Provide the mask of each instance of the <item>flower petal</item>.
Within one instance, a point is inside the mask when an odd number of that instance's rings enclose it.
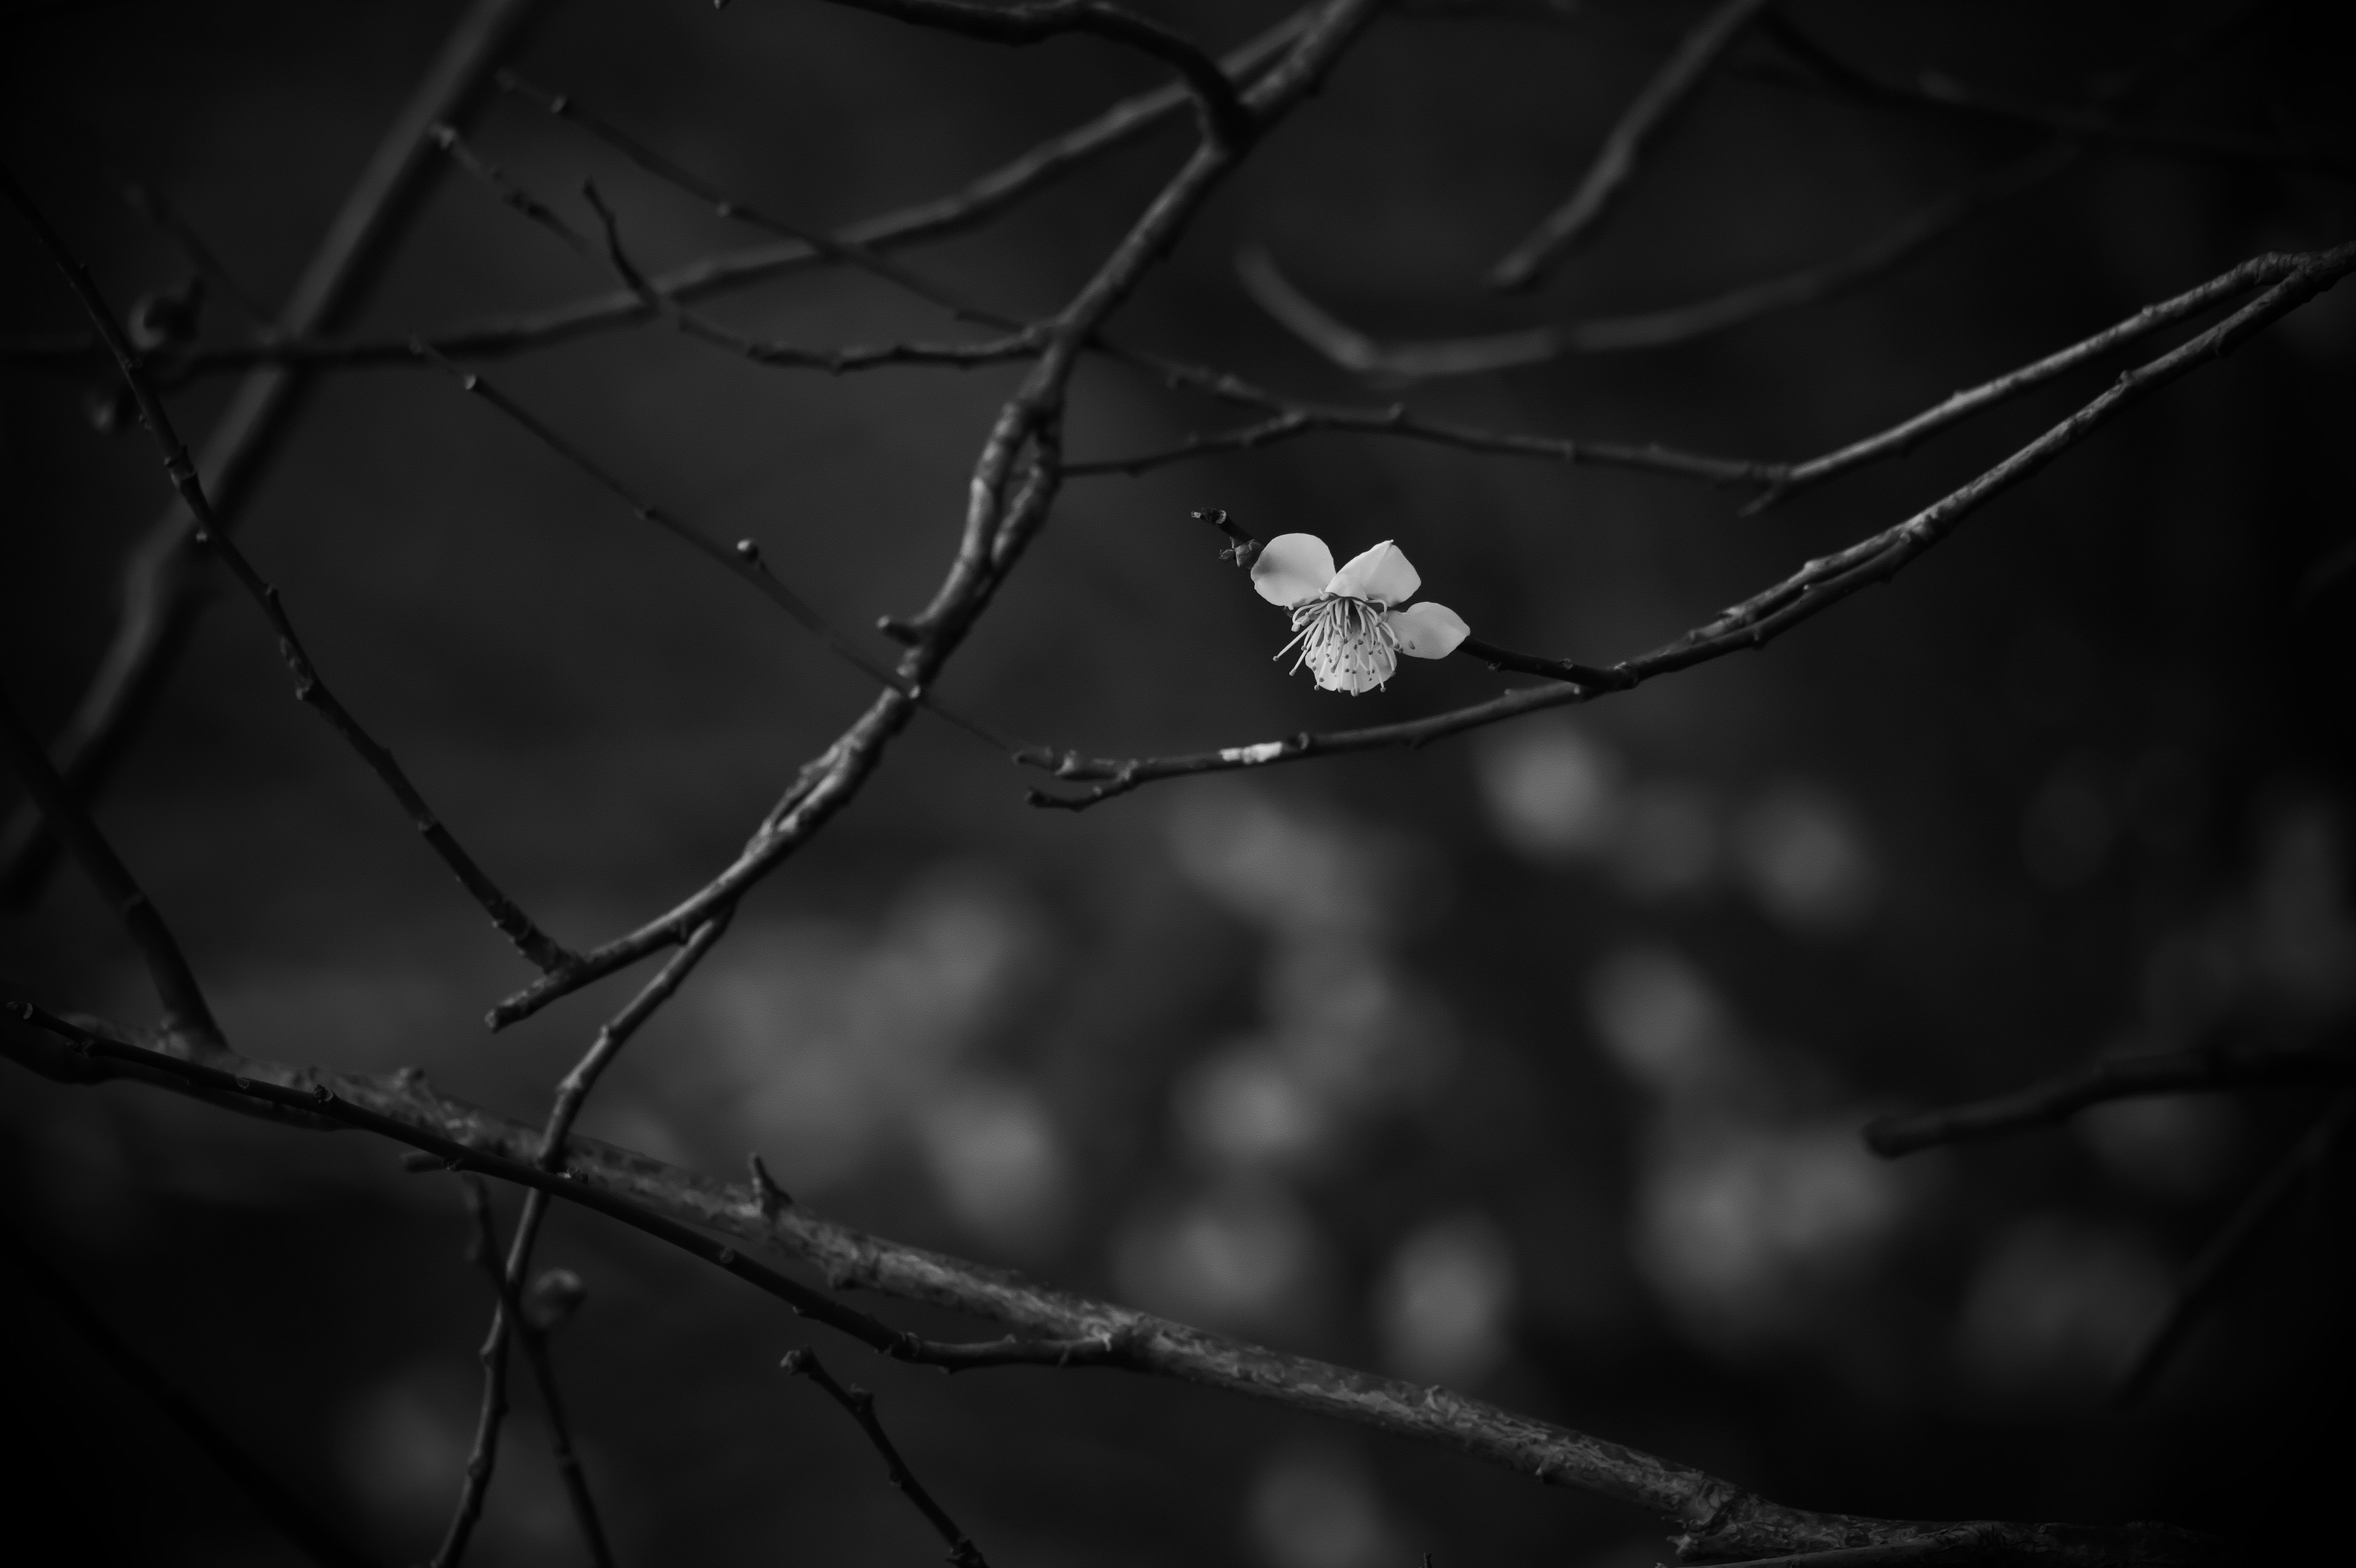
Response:
[[[1323,594],[1334,575],[1332,555],[1325,543],[1314,536],[1303,533],[1288,533],[1273,539],[1263,547],[1250,570],[1254,587],[1264,599],[1289,608]]]
[[[1402,604],[1412,598],[1420,584],[1419,575],[1392,541],[1385,541],[1353,559],[1333,576],[1329,591],[1335,594],[1380,602],[1387,606]]]
[[[1419,658],[1434,659],[1448,656],[1469,635],[1470,626],[1454,612],[1436,603],[1425,602],[1404,610],[1388,612],[1385,618],[1398,636],[1401,652]]]

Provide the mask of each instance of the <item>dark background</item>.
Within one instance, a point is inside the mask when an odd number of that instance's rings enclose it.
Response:
[[[757,1147],[797,1195],[833,1216],[1316,1354],[1464,1386],[1510,1406],[1712,1469],[1790,1504],[1906,1517],[2145,1518],[2312,1548],[2345,1483],[2346,1161],[2276,1230],[2140,1409],[2106,1404],[2105,1381],[2165,1303],[2172,1278],[2314,1112],[2313,1096],[2150,1103],[2062,1130],[1882,1166],[1854,1129],[1876,1110],[1991,1093],[2124,1044],[2179,1045],[2220,1029],[2310,1039],[2356,1002],[2356,926],[2345,902],[2356,298],[2327,296],[2007,496],[1893,585],[1724,662],[1578,711],[1405,753],[1178,782],[1070,817],[1023,802],[1028,778],[971,736],[921,719],[858,804],[748,901],[734,933],[607,1080],[583,1129],[733,1174]],[[354,371],[322,383],[241,535],[341,695],[394,748],[458,834],[562,940],[597,942],[685,895],[867,698],[863,677],[428,368]],[[876,1388],[908,1455],[997,1565],[1254,1560],[1271,1568],[1563,1562],[1615,1568],[1665,1552],[1636,1511],[1247,1403],[1114,1373],[983,1372],[953,1382],[814,1340],[774,1302],[603,1221],[560,1211],[541,1251],[588,1281],[557,1353],[625,1563],[916,1561],[937,1550],[840,1412],[774,1370],[787,1347]],[[1358,700],[1286,677],[1282,620],[1215,556],[1191,507],[1227,507],[1260,535],[1303,529],[1344,556],[1395,538],[1428,593],[1512,646],[1601,662],[1637,652],[1947,490],[2090,396],[2123,364],[2083,373],[1758,518],[1738,495],[1643,475],[1321,437],[1136,479],[1081,479],[940,688],[942,699],[1026,741],[1180,752],[1478,700],[1501,680],[1469,659],[1408,668]],[[1751,45],[1658,150],[1604,236],[1535,299],[1499,300],[1477,280],[1569,188],[1697,6],[1580,5],[1567,19],[1383,21],[1123,311],[1119,329],[1307,394],[1381,401],[1292,341],[1240,291],[1234,253],[1265,244],[1304,289],[1376,330],[1440,334],[1668,304],[1859,243],[2037,140],[2032,133],[1879,111],[1761,81]],[[461,1261],[466,1221],[452,1179],[401,1173],[396,1149],[285,1133],[137,1088],[62,1089],[11,1069],[0,1093],[7,1211],[128,1335],[330,1515],[389,1559],[438,1538],[464,1460],[481,1277]],[[114,786],[102,821],[188,947],[238,1047],[256,1055],[379,1071],[422,1064],[448,1091],[530,1118],[630,980],[493,1038],[477,1021],[526,973],[326,728],[289,700],[284,667],[249,604],[214,606]],[[1847,442],[2270,249],[2350,236],[2346,183],[2262,166],[2109,150],[1837,302],[1660,352],[1574,358],[1415,394],[1418,408],[1502,428],[1801,457]],[[112,194],[107,169],[163,190],[263,300],[277,300],[436,44],[450,5],[28,5],[4,33],[7,154],[113,298],[177,283],[187,263]],[[1158,78],[1132,55],[1078,39],[1012,51],[926,34],[804,0],[562,0],[519,59],[728,188],[798,220],[836,225],[952,187]],[[761,369],[656,327],[592,337],[490,368],[646,493],[720,537],[747,536],[841,626],[916,609],[948,559],[980,440],[1017,373]],[[97,433],[98,367],[13,370],[0,382],[0,670],[37,723],[54,726],[111,627],[118,557],[166,494],[145,438]],[[10,1519],[70,1532],[91,1552],[186,1562],[292,1560],[194,1450],[6,1274]],[[2072,104],[2203,7],[1806,3],[1820,37],[1894,78],[1931,69],[2040,104]],[[569,299],[612,285],[453,169],[439,176],[365,314],[371,331]],[[1183,132],[1113,155],[980,233],[908,254],[1000,309],[1053,309],[1182,155]],[[2285,144],[2346,148],[2345,54],[2318,6],[2274,8],[2152,112]],[[474,144],[580,224],[583,175],[608,192],[642,261],[662,265],[755,240],[526,106],[494,95]],[[70,870],[0,923],[0,966],[54,1004],[145,1020],[153,998],[118,930]],[[963,331],[855,274],[819,273],[734,294],[711,308],[746,331],[817,345]],[[581,1561],[528,1390],[479,1561]],[[1091,365],[1079,375],[1075,457],[1157,447],[1236,415]],[[20,224],[0,235],[1,333],[74,330],[72,301]],[[1157,5],[1225,48],[1278,14],[1265,5]],[[228,381],[177,395],[182,428],[205,428]]]

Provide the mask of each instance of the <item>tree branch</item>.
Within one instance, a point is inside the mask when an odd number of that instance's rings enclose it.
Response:
[[[274,338],[286,343],[334,331],[358,307],[432,165],[428,137],[434,124],[463,117],[493,65],[521,38],[544,0],[476,0],[460,17],[349,192],[277,317]],[[100,790],[156,693],[203,607],[203,575],[192,544],[193,517],[176,501],[132,549],[123,568],[121,613],[112,639],[51,752],[73,792],[87,798]],[[267,353],[256,358],[207,440],[198,469],[223,528],[234,526],[300,407],[309,382],[299,363]],[[38,887],[51,854],[37,814],[20,810],[0,833],[0,897],[23,901]]]
[[[495,1291],[498,1311],[523,1345],[550,1421],[552,1446],[574,1518],[596,1568],[615,1568],[615,1560],[584,1469],[573,1448],[569,1423],[555,1376],[545,1332],[534,1321],[506,1266],[487,1189],[480,1178],[467,1176],[461,1186],[477,1232],[468,1257],[481,1267]],[[487,1445],[480,1429],[466,1470],[466,1494],[473,1495],[477,1463],[482,1463],[486,1493],[497,1434]],[[503,1360],[497,1371],[501,1391],[494,1396],[487,1381],[486,1410],[505,1411]],[[539,1200],[537,1192],[528,1195],[527,1203]]]
[[[208,1053],[224,1049],[224,1038],[195,975],[167,924],[81,802],[59,775],[4,689],[0,689],[0,752],[23,783],[33,805],[121,920],[157,992],[166,1033],[192,1039]]]
[[[2058,1125],[2089,1106],[2126,1098],[2295,1083],[2329,1084],[2356,1082],[2356,1057],[2344,1049],[2210,1046],[2182,1051],[2115,1056],[2012,1093],[1955,1107],[1877,1119],[1864,1129],[1864,1140],[1876,1154],[1894,1158],[1935,1147]]]
[[[2085,108],[2055,108],[1999,98],[1939,72],[1926,72],[1913,83],[1879,78],[1844,59],[1779,9],[1770,9],[1760,20],[1760,35],[1807,69],[1805,77],[1744,69],[1738,74],[1782,87],[1797,88],[1886,109],[1991,125],[2050,131],[2078,140],[2166,156],[2263,166],[2343,180],[2356,176],[2356,159],[2332,152],[2304,148],[2211,130],[2129,123]],[[2218,19],[2191,51],[2210,60],[2248,27],[2278,6],[2265,1]]]
[[[1076,33],[1093,36],[1146,53],[1174,68],[1200,106],[1207,136],[1224,146],[1241,147],[1255,136],[1259,124],[1218,62],[1189,39],[1164,26],[1100,0],[1032,0],[1009,5],[977,5],[966,0],[833,0],[837,4],[918,26],[1001,44],[1025,45],[1055,36]]]
[[[664,530],[753,586],[819,640],[839,657],[879,683],[917,699],[936,714],[1002,752],[1015,748],[995,731],[908,685],[902,677],[860,649],[769,568],[756,541],[749,538],[725,547],[691,524],[645,498],[548,423],[480,375],[461,368],[421,341],[414,345],[417,353],[450,374],[464,390],[482,399],[567,463],[622,501],[637,517]]]
[[[709,206],[717,217],[743,223],[809,247],[816,256],[863,271],[958,317],[1003,327],[1012,325],[1002,316],[980,307],[855,238],[838,238],[810,227],[788,221],[737,199],[582,104],[572,95],[538,88],[513,72],[502,70],[497,78],[501,90],[555,119],[575,125],[646,172]]]
[[[1981,507],[2016,485],[2153,392],[2237,347],[2251,336],[2356,269],[2356,242],[2329,251],[2298,254],[2279,280],[2230,318],[2120,378],[2111,388],[1996,466],[1901,523],[1806,565],[1790,577],[1651,652],[1608,667],[1617,690],[1736,652],[1756,649],[1861,589],[1888,580],[1951,533]],[[1298,733],[1290,738],[1183,755],[1123,759],[1092,758],[1070,750],[1036,749],[1017,759],[1068,780],[1093,782],[1094,787],[1076,796],[1032,791],[1033,805],[1078,810],[1158,780],[1297,761],[1308,756],[1419,745],[1535,710],[1588,700],[1601,693],[1590,686],[1514,689],[1483,703],[1417,720],[1352,731]]]
[[[545,1188],[530,1189],[505,1263],[490,1262],[498,1285],[498,1299],[478,1356],[486,1372],[476,1435],[456,1505],[433,1568],[457,1568],[478,1518],[495,1471],[499,1434],[509,1406],[505,1396],[510,1332],[530,1333],[518,1302],[550,1200]],[[560,1083],[534,1163],[542,1173],[562,1174],[564,1149],[573,1124],[598,1078],[648,1019],[671,997],[723,933],[728,919],[724,913],[699,929],[598,1033],[588,1051]]]
[[[845,1386],[826,1370],[814,1352],[803,1348],[787,1352],[779,1365],[790,1374],[811,1381],[851,1413],[884,1463],[891,1484],[905,1496],[948,1547],[948,1560],[959,1568],[989,1568],[984,1557],[973,1541],[922,1485],[890,1439],[874,1413],[873,1394],[856,1385]]]
[[[189,541],[217,552],[270,623],[294,682],[295,696],[319,712],[388,787],[418,832],[517,950],[546,974],[573,964],[574,956],[545,933],[481,869],[434,812],[387,749],[371,736],[319,677],[281,603],[277,591],[259,575],[222,527],[138,353],[131,347],[87,268],[67,247],[10,172],[0,166],[0,190],[34,229],[106,343],[161,454],[165,470],[196,526]]]
[[[895,209],[835,232],[833,243],[876,251],[961,234],[997,217],[1103,154],[1143,139],[1191,100],[1183,86],[1172,85],[1124,99],[1102,114],[1023,154],[946,196]],[[426,335],[430,346],[455,358],[481,358],[516,354],[643,322],[653,316],[637,292],[626,289],[553,307],[492,316]],[[260,365],[284,364],[321,369],[400,363],[411,359],[413,335],[351,342],[282,337],[275,341],[200,350],[173,359],[169,368],[182,379]],[[824,264],[829,252],[797,240],[708,257],[648,278],[652,287],[668,299],[685,303]],[[1223,69],[1239,81],[1295,42],[1320,9],[1312,5],[1290,15],[1223,59]],[[39,362],[103,352],[94,338],[23,343],[5,352]]]
[[[887,1356],[952,1370],[985,1366],[1109,1366],[1200,1383],[1450,1448],[1555,1485],[1571,1486],[1644,1508],[1679,1521],[1681,1558],[1711,1560],[1908,1541],[1959,1527],[1815,1512],[1777,1505],[1706,1473],[1435,1387],[1414,1385],[1237,1341],[1121,1307],[1053,1290],[1012,1274],[884,1240],[819,1218],[805,1208],[584,1137],[569,1139],[562,1171],[544,1170],[534,1160],[541,1131],[436,1093],[412,1069],[384,1079],[241,1059],[221,1068],[188,1061],[185,1046],[161,1040],[152,1048],[107,1039],[21,1000],[0,1010],[72,1048],[37,1044],[31,1031],[0,1032],[0,1051],[44,1074],[83,1084],[117,1077],[294,1112],[289,1125],[358,1127],[435,1156],[455,1168],[479,1172],[576,1203],[680,1247]],[[2215,1540],[2153,1524],[2108,1529],[1982,1522],[1974,1526],[2014,1559],[2093,1568],[2114,1564],[2224,1565],[2232,1554]],[[781,1251],[819,1270],[833,1288],[857,1287],[1009,1324],[1023,1332],[1007,1339],[959,1346],[906,1335],[762,1264],[708,1232]]]
[[[2335,1144],[2356,1118],[2356,1095],[2343,1094],[2325,1111],[2286,1157],[2271,1169],[2192,1261],[2168,1309],[2130,1359],[2117,1383],[2114,1402],[2121,1407],[2135,1405],[2158,1378],[2193,1325],[2250,1253],[2266,1226],[2320,1168]]]
[[[1572,196],[1494,267],[1488,282],[1497,289],[1521,289],[1536,283],[1578,243],[1591,235],[1633,177],[1644,146],[1688,105],[1712,68],[1760,14],[1769,0],[1720,0],[1689,32],[1611,129],[1596,158]]]
[[[1071,301],[1040,329],[1038,355],[1022,385],[1001,411],[973,469],[964,529],[955,557],[927,606],[914,618],[886,622],[886,629],[908,645],[897,671],[914,688],[923,689],[943,667],[1044,519],[1054,499],[1064,389],[1083,347],[1170,245],[1209,194],[1236,165],[1240,151],[1207,135]],[[915,709],[915,701],[896,688],[880,694],[865,713],[810,763],[728,868],[673,910],[599,947],[563,976],[546,976],[492,1008],[489,1023],[502,1029],[587,983],[677,943],[768,874],[855,796]],[[1370,19],[1380,0],[1330,0],[1285,57],[1246,93],[1246,104],[1270,123],[1313,89]]]
[[[583,181],[583,193],[601,221],[606,261],[648,312],[668,319],[687,335],[764,366],[823,369],[835,374],[891,366],[914,365],[969,368],[1031,357],[1038,352],[1036,333],[1028,328],[975,344],[894,343],[822,350],[754,339],[718,325],[660,293],[630,259],[621,240],[617,217],[590,181]]]
[[[2048,181],[2075,162],[2082,149],[2058,143],[1953,192],[1853,249],[1826,261],[1669,307],[1476,336],[1385,342],[1343,322],[1291,283],[1262,249],[1239,252],[1236,267],[1247,291],[1264,310],[1317,352],[1346,370],[1388,381],[1408,381],[1479,374],[1548,362],[1567,356],[1659,348],[1687,343],[1798,306],[1823,302],[1892,271],[2000,203]]]

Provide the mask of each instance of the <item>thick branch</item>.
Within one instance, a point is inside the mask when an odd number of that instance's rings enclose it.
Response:
[[[2286,1084],[2327,1084],[2356,1082],[2356,1055],[2344,1049],[2243,1047],[2211,1047],[2105,1058],[2077,1071],[2003,1095],[1954,1107],[1878,1119],[1864,1128],[1865,1142],[1878,1154],[1893,1158],[1935,1147],[2057,1125],[2090,1106],[2125,1098]]]
[[[1499,1408],[1442,1388],[1414,1385],[1276,1351],[1034,1284],[1016,1275],[900,1244],[834,1223],[755,1186],[734,1187],[594,1139],[572,1138],[561,1174],[537,1166],[541,1130],[437,1093],[413,1069],[383,1079],[241,1059],[221,1069],[195,1062],[169,1040],[154,1049],[110,1040],[20,1002],[6,1009],[33,1029],[0,1031],[0,1051],[48,1076],[85,1084],[120,1076],[182,1092],[245,1098],[290,1113],[292,1125],[341,1125],[370,1131],[451,1163],[580,1204],[680,1248],[776,1296],[798,1311],[895,1359],[946,1367],[1101,1365],[1189,1381],[1466,1453],[1547,1482],[1596,1492],[1673,1518],[1686,1529],[1681,1555],[1708,1560],[1904,1541],[1956,1528],[1789,1509],[1700,1471]],[[2061,1525],[1976,1525],[2016,1560],[2075,1564],[2224,1563],[2221,1543],[2158,1525],[2093,1531]],[[942,1344],[899,1332],[752,1259],[708,1232],[777,1250],[820,1271],[834,1289],[858,1287],[1011,1325],[1017,1337],[977,1345]]]
[[[1494,288],[1513,289],[1529,286],[1595,229],[1633,177],[1645,144],[1688,104],[1715,64],[1768,4],[1770,0],[1721,0],[1692,28],[1611,130],[1596,159],[1569,199],[1494,266],[1489,280]]]

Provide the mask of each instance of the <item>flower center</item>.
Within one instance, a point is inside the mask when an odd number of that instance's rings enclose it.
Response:
[[[1299,647],[1294,671],[1307,665],[1319,687],[1355,694],[1382,686],[1396,672],[1400,639],[1384,615],[1386,606],[1375,601],[1328,594],[1298,606],[1291,612],[1295,636],[1275,657]]]

